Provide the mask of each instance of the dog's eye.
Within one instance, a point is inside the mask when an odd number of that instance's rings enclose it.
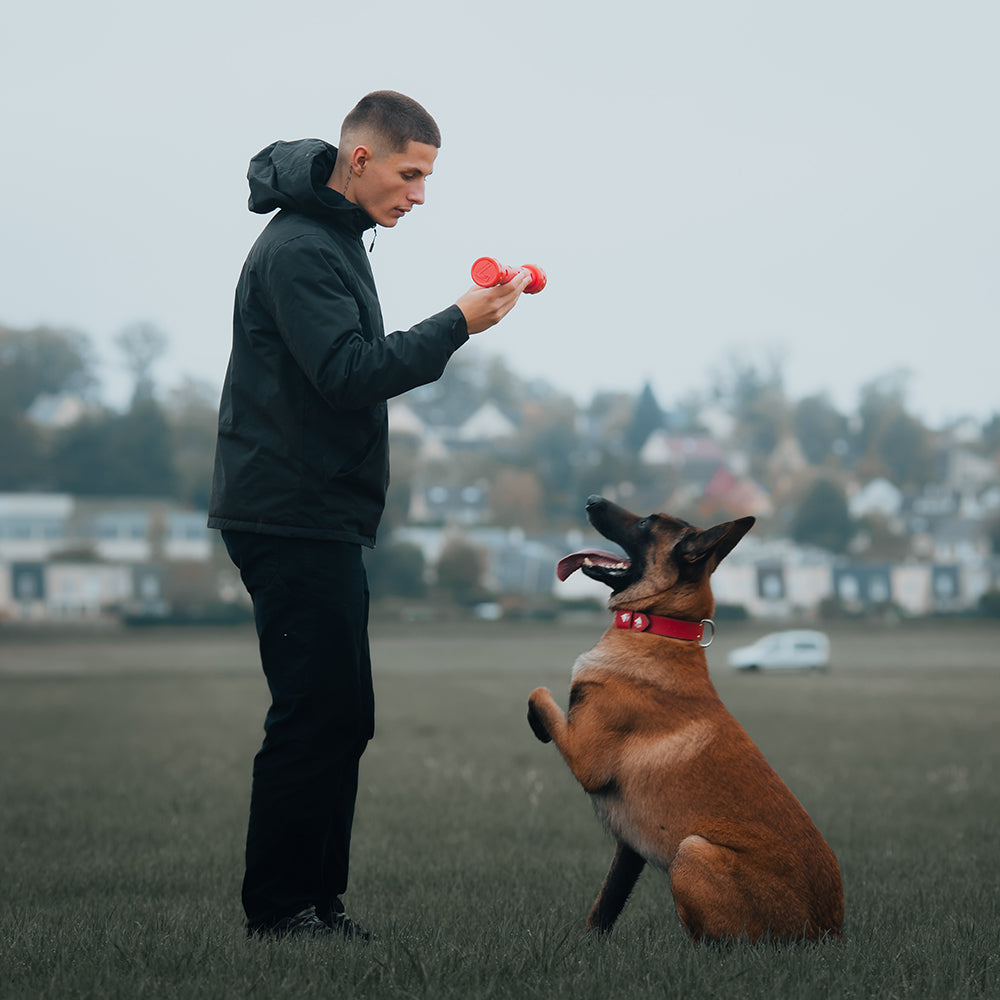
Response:
[[[651,518],[646,517],[639,521],[638,526],[639,530],[645,530],[649,528],[651,524]]]

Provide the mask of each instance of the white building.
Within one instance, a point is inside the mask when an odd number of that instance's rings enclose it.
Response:
[[[171,502],[141,498],[76,498],[67,494],[0,493],[0,620],[94,620],[127,606],[163,608],[162,565],[172,563],[207,564],[211,560],[213,543],[205,512],[182,509]]]

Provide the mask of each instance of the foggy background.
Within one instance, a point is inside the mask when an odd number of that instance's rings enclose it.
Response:
[[[389,330],[407,327],[450,303],[470,285],[469,266],[480,254],[546,268],[549,286],[463,350],[500,356],[520,375],[543,378],[585,400],[596,388],[637,390],[648,378],[664,406],[712,382],[713,372],[733,353],[779,356],[791,395],[828,390],[839,407],[854,407],[859,385],[883,372],[909,369],[908,402],[931,424],[967,413],[983,419],[997,408],[1000,137],[996,127],[998,7],[986,2],[705,3],[641,2],[518,5],[286,2],[21,3],[5,14],[0,40],[0,178],[5,192],[0,242],[0,324],[70,326],[89,334],[102,352],[106,396],[125,405],[131,384],[111,345],[129,323],[150,321],[171,338],[158,381],[193,375],[220,386],[229,352],[233,289],[246,251],[266,220],[245,210],[249,157],[275,139],[320,136],[336,143],[341,119],[364,92],[387,87],[415,96],[437,118],[445,138],[423,207],[377,239],[372,259]]]

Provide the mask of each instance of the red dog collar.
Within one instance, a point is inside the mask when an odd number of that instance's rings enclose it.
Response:
[[[665,637],[694,641],[705,647],[711,644],[715,633],[715,623],[710,619],[705,619],[699,622],[694,622],[624,610],[614,612],[613,622],[616,628],[649,633]],[[710,627],[708,639],[704,641],[706,625]]]

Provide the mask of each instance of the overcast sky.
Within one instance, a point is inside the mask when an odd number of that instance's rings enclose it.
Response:
[[[437,118],[445,138],[424,206],[378,237],[372,258],[388,329],[403,329],[450,303],[470,285],[469,266],[480,254],[545,267],[550,285],[462,352],[501,357],[521,376],[540,376],[586,401],[598,388],[637,391],[648,378],[664,407],[710,385],[729,357],[780,357],[792,396],[827,390],[840,407],[854,407],[860,385],[888,372],[908,369],[910,406],[932,424],[967,413],[984,419],[1000,408],[1000,58],[1000,3],[957,0],[756,0],[538,3],[241,1],[37,0],[9,5],[0,27],[0,179],[5,196],[0,229],[0,325],[67,325],[88,333],[102,353],[109,397],[124,390],[111,340],[129,322],[151,321],[170,336],[170,351],[155,373],[164,387],[188,373],[220,386],[229,352],[233,289],[246,252],[265,220],[246,211],[249,157],[273,140],[317,136],[336,142],[343,115],[369,90],[391,87],[416,97]]]

